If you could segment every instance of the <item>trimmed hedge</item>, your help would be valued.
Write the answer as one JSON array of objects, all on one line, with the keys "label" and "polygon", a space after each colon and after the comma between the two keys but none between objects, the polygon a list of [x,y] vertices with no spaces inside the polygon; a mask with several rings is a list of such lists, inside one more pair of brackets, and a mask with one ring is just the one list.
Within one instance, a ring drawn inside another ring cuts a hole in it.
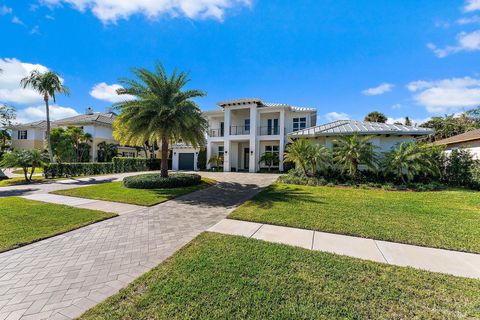
[{"label": "trimmed hedge", "polygon": [[144,189],[167,188],[175,188],[186,187],[201,184],[201,176],[197,174],[189,174],[179,173],[177,174],[172,174],[165,178],[162,177],[158,174],[146,174],[128,177],[123,178],[123,183],[126,188]]},{"label": "trimmed hedge", "polygon": [[44,166],[44,175],[46,178],[67,177],[74,176],[95,175],[104,174],[132,172],[159,170],[160,166],[160,159],[132,158],[114,157],[113,162],[95,163],[58,163],[48,164]]}]

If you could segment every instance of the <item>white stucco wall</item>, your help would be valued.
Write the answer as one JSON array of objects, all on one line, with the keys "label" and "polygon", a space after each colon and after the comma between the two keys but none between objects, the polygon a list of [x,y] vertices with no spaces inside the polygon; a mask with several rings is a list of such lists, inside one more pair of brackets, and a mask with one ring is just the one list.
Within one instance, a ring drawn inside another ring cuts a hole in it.
[{"label": "white stucco wall", "polygon": [[[373,145],[377,146],[376,152],[384,152],[389,151],[398,144],[402,142],[411,142],[415,141],[415,137],[411,136],[390,136],[382,135],[380,136],[373,136],[370,141]],[[332,148],[333,145],[338,136],[331,136],[327,137],[323,137],[309,138],[314,142],[318,144],[322,145],[328,148]]]},{"label": "white stucco wall", "polygon": [[469,151],[472,155],[474,159],[480,160],[480,140],[476,140],[478,141],[471,141],[459,143],[447,146],[445,150],[445,151],[448,155],[452,150],[459,149],[461,148]]},{"label": "white stucco wall", "polygon": [[198,154],[200,150],[199,149],[191,148],[173,148],[172,151],[173,151],[172,156],[172,170],[174,171],[178,171],[179,169],[179,154],[182,153],[193,153],[194,155],[194,170],[198,172]]}]

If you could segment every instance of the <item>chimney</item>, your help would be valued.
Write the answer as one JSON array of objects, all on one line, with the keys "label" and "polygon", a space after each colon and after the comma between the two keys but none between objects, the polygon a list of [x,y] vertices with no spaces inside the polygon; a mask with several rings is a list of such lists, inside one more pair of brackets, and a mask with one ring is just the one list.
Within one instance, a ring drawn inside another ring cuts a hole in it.
[{"label": "chimney", "polygon": [[85,113],[87,115],[91,115],[95,112],[93,112],[93,108],[91,107],[87,107]]}]

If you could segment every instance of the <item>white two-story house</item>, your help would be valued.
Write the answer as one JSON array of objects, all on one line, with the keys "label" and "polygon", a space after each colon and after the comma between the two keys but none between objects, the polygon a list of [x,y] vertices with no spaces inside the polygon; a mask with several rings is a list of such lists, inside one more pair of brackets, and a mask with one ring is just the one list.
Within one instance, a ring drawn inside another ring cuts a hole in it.
[{"label": "white two-story house", "polygon": [[297,107],[286,104],[268,103],[256,98],[246,98],[226,101],[218,103],[219,110],[204,112],[209,124],[206,149],[207,161],[214,155],[223,155],[223,170],[227,172],[232,171],[241,171],[256,172],[266,165],[259,162],[263,153],[277,153],[279,160],[274,166],[283,172],[283,156],[288,134],[292,132],[304,129],[316,125],[317,110],[313,108],[305,108]]}]

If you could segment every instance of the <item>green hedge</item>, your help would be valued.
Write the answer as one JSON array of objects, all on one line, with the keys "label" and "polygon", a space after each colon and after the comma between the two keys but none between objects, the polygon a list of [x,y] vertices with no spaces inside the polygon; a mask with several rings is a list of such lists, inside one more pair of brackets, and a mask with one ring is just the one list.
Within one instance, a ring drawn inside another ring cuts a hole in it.
[{"label": "green hedge", "polygon": [[75,176],[94,175],[115,173],[134,172],[157,170],[160,168],[160,159],[132,158],[114,157],[113,162],[95,163],[60,163],[48,164],[44,166],[44,176],[47,178],[66,177]]},{"label": "green hedge", "polygon": [[188,174],[180,173],[178,174],[170,174],[167,178],[163,178],[158,174],[146,174],[128,177],[123,178],[123,183],[126,188],[144,189],[167,188],[173,188],[186,187],[201,184],[201,176],[197,174]]}]

